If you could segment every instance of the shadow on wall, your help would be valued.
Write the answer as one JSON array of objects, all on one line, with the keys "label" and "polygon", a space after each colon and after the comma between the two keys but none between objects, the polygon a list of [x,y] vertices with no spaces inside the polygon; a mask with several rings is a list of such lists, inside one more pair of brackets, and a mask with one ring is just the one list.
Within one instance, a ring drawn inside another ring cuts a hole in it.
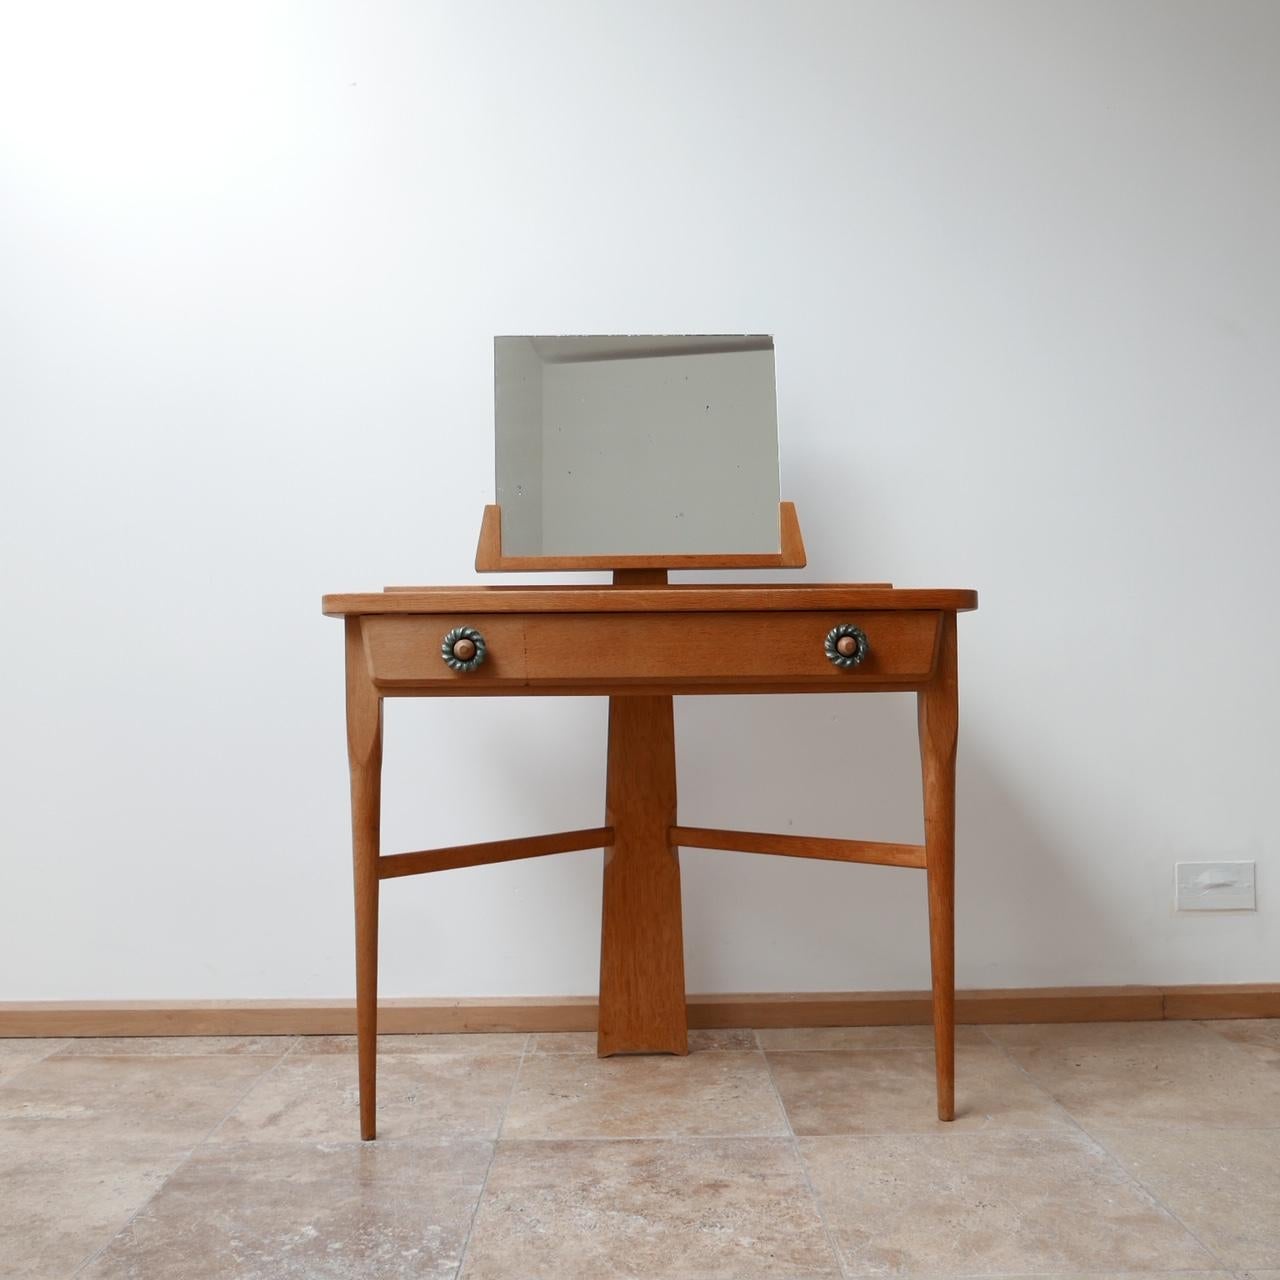
[{"label": "shadow on wall", "polygon": [[[923,832],[914,695],[859,695],[677,700],[682,822],[690,824],[864,839],[921,841]],[[881,990],[927,987],[929,980],[925,880],[919,872],[717,852],[683,851],[687,978],[690,991]],[[962,723],[957,781],[957,980],[966,987],[1045,986],[1116,980],[1105,975],[1131,968],[1135,940],[1122,919],[1107,911],[1081,872],[1080,863],[1036,814],[1033,798],[1020,795],[1002,778],[984,744],[964,732]]]},{"label": "shadow on wall", "polygon": [[[913,694],[677,697],[676,718],[680,821],[691,825],[892,841],[922,840],[921,796]],[[692,992],[923,989],[929,981],[925,879],[918,871],[713,851],[682,851],[687,987]],[[1138,969],[1137,934],[1120,908],[1110,908],[1087,875],[1085,861],[1056,834],[1052,821],[1053,777],[1036,778],[1034,795],[1020,790],[1000,767],[1002,757],[965,724],[963,706],[958,771],[957,978],[966,987],[1047,986],[1113,982]],[[593,699],[524,700],[476,706],[395,707],[396,750],[388,752],[388,848],[409,848],[589,826],[603,821],[607,701]],[[600,853],[584,852],[399,883],[386,897],[385,966],[388,993],[555,994],[594,993],[599,961]],[[485,743],[478,769],[438,772],[438,744]],[[536,946],[548,973],[528,973],[528,947]]]},{"label": "shadow on wall", "polygon": [[[962,728],[957,775],[957,840],[958,952],[965,984],[977,987],[1087,985],[1120,982],[1116,975],[1138,969],[1138,935],[1122,908],[1110,908],[1079,855],[1054,832],[1051,821],[1036,813],[1036,798],[1020,792],[1002,776],[984,742],[966,739]],[[1042,794],[1053,789],[1054,779],[1047,775],[1037,790]]]}]

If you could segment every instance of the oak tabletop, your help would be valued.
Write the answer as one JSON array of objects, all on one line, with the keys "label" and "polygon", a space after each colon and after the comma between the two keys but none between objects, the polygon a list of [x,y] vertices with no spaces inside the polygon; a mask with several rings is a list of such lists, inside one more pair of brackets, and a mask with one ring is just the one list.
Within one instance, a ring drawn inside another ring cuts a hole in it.
[{"label": "oak tabletop", "polygon": [[384,591],[324,595],[321,608],[326,616],[339,617],[377,614],[502,613],[799,611],[810,610],[911,610],[972,611],[978,607],[977,591],[965,589],[895,588],[887,584],[748,584],[677,584],[657,586],[579,585],[451,586],[388,587]]}]

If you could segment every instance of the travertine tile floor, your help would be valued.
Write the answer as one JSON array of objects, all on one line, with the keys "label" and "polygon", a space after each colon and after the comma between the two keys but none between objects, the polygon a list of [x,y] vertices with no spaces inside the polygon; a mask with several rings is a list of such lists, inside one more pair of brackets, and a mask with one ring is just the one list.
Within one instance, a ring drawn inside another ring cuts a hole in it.
[{"label": "travertine tile floor", "polygon": [[354,1044],[344,1037],[0,1041],[0,1276],[50,1280],[268,1280],[459,1276],[463,1280],[635,1277],[656,1280],[762,1280],[786,1277],[1141,1277],[1176,1273],[1186,1280],[1280,1280],[1280,1020],[963,1028],[959,1038],[959,1120],[946,1127],[933,1120],[931,1035],[922,1027],[694,1032],[690,1057],[596,1060],[589,1034],[385,1037],[380,1062],[379,1142],[357,1141]]}]

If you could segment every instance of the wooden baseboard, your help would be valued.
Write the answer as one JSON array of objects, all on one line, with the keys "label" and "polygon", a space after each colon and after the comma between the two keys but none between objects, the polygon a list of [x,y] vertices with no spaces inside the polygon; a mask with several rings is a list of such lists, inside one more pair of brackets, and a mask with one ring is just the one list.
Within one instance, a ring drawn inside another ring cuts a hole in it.
[{"label": "wooden baseboard", "polygon": [[[0,1037],[349,1034],[355,1032],[354,1002],[332,1000],[0,1002]],[[957,994],[957,1020],[966,1024],[1280,1017],[1280,984],[1239,984],[1211,986],[1135,986],[969,990]],[[698,1028],[927,1024],[930,1020],[929,992],[698,994],[688,997],[689,1025]],[[385,1033],[594,1031],[598,1004],[594,997],[463,998],[459,999],[386,999],[379,1006],[379,1029]]]}]

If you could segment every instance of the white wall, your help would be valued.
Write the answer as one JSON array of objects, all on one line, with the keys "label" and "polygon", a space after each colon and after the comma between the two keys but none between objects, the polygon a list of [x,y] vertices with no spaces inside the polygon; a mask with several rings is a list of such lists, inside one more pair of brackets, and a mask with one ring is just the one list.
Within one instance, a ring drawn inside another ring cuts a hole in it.
[{"label": "white wall", "polygon": [[[814,579],[979,587],[983,609],[962,619],[959,978],[967,986],[1280,979],[1276,588],[1280,259],[1277,250],[1280,5],[1168,0],[1071,3],[415,3],[6,7],[0,20],[0,600],[2,604],[0,999],[328,996],[352,991],[340,625],[319,615],[320,593],[398,582],[468,582],[481,509],[492,494],[492,334],[571,332],[768,332],[776,335],[784,496],[798,503]],[[919,834],[909,698],[680,701],[682,817],[689,823],[911,840]],[[921,987],[927,982],[922,880],[905,873],[705,853],[684,855],[689,986],[699,991]],[[602,814],[602,702],[393,702],[387,720],[386,847],[390,850],[589,825]],[[383,898],[385,994],[590,993],[596,981],[599,853],[387,884]],[[1205,854],[1258,860],[1257,914],[1173,916],[1172,862]]]}]

